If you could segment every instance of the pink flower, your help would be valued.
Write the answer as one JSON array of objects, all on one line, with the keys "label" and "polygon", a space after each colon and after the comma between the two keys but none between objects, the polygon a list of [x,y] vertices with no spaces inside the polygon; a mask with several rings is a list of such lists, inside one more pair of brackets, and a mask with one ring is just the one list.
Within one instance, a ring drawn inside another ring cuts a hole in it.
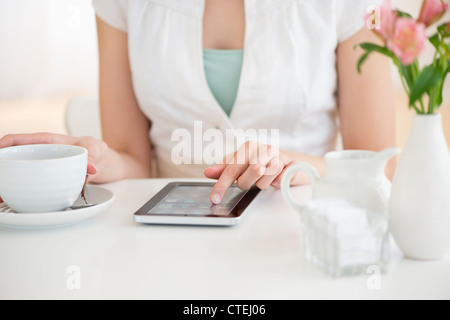
[{"label": "pink flower", "polygon": [[394,53],[396,57],[400,59],[403,65],[409,65],[415,61],[424,49],[427,38],[425,25],[410,18],[404,18],[402,17],[397,19],[395,27],[395,32],[394,36],[387,44],[388,49]]},{"label": "pink flower", "polygon": [[445,3],[444,0],[424,0],[422,6],[418,21],[424,24],[428,27],[439,20],[445,13],[449,7],[448,3]]},{"label": "pink flower", "polygon": [[366,21],[371,25],[374,32],[381,37],[383,41],[387,42],[394,36],[395,30],[395,25],[398,18],[397,12],[392,9],[391,0],[384,0],[383,4],[377,11],[375,10],[366,16]]}]

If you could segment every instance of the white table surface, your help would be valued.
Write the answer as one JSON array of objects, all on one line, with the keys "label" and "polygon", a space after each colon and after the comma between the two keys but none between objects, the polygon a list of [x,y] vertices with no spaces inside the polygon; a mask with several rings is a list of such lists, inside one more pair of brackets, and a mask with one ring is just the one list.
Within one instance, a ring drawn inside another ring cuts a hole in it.
[{"label": "white table surface", "polygon": [[[74,226],[57,229],[26,231],[0,228],[0,299],[225,299],[229,300],[258,299],[450,299],[450,257],[434,262],[420,262],[403,259],[397,248],[393,246],[390,272],[380,277],[380,289],[373,289],[368,283],[370,275],[335,279],[305,262],[300,244],[299,217],[283,200],[279,190],[268,189],[249,207],[245,218],[240,225],[233,227],[158,226],[136,224],[133,220],[133,213],[170,180],[128,180],[102,186],[114,192],[117,198],[110,208],[96,217]],[[310,196],[310,188],[301,186],[294,191],[301,201],[307,201]],[[79,288],[72,289],[67,284],[73,274],[73,265],[79,277]]]}]

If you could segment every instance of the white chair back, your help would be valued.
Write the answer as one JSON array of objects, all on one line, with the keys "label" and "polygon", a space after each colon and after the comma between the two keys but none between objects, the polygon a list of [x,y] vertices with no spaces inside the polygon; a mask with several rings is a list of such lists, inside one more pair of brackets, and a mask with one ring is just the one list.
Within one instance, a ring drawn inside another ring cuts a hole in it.
[{"label": "white chair back", "polygon": [[98,139],[102,139],[101,123],[100,118],[99,103],[96,98],[80,97],[76,97],[69,101],[66,108],[65,119],[66,124],[69,135],[78,137],[83,136],[91,136]]}]

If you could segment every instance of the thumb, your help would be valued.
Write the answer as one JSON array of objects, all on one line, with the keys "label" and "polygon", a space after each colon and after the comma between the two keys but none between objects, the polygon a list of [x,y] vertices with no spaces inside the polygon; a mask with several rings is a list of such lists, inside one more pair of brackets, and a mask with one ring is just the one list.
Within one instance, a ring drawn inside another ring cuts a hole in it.
[{"label": "thumb", "polygon": [[91,158],[89,156],[88,161],[87,174],[89,175],[93,175],[97,174],[97,169],[95,163],[95,161]]},{"label": "thumb", "polygon": [[95,161],[90,157],[88,159],[87,175],[86,178],[86,182],[84,183],[91,183],[93,179],[93,175],[94,177],[97,173],[97,169],[95,165]]}]

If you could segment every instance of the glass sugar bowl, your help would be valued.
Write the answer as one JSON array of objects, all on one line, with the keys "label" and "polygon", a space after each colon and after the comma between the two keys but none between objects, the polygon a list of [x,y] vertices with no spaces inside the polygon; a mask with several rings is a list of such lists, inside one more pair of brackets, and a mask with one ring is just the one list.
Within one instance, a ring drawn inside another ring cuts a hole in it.
[{"label": "glass sugar bowl", "polygon": [[341,199],[322,199],[309,201],[300,212],[301,218],[301,237],[306,260],[334,277],[349,276],[366,273],[369,267],[378,266],[381,272],[386,272],[389,260],[389,238],[388,217],[383,213],[371,212],[363,208],[356,207]]}]

